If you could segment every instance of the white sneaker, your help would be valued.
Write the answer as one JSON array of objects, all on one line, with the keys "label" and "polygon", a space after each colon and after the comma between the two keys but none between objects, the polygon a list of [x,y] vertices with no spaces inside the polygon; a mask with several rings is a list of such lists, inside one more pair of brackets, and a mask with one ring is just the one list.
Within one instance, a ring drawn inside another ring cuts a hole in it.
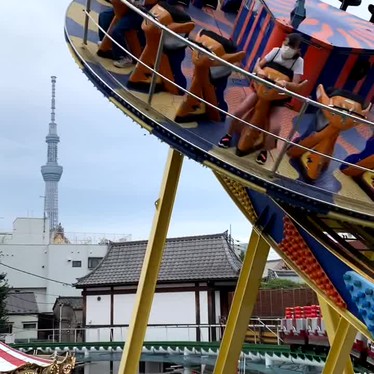
[{"label": "white sneaker", "polygon": [[124,68],[129,67],[133,65],[132,60],[129,56],[125,56],[127,57],[124,57],[119,60],[117,60],[113,61],[113,65],[117,67],[118,68]]},{"label": "white sneaker", "polygon": [[97,46],[100,47],[102,42],[100,39],[97,43]]}]

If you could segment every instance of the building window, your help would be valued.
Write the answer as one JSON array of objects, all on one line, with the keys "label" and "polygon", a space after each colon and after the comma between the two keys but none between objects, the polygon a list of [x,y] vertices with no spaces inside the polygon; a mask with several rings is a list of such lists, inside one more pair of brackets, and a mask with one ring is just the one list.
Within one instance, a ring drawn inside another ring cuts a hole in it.
[{"label": "building window", "polygon": [[35,330],[37,328],[37,324],[32,322],[28,322],[26,323],[27,322],[23,323],[23,329],[31,330]]},{"label": "building window", "polygon": [[72,267],[82,267],[82,262],[80,261],[72,261]]},{"label": "building window", "polygon": [[13,331],[13,323],[8,323],[1,328],[0,329],[0,334],[5,334],[12,333]]},{"label": "building window", "polygon": [[96,268],[102,259],[102,257],[89,257],[88,260],[88,269],[92,269]]}]

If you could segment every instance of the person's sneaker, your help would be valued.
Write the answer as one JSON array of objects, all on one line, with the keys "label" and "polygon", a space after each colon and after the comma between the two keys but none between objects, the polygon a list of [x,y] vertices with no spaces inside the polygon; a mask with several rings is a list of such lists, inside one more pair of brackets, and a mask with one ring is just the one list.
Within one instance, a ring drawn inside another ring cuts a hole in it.
[{"label": "person's sneaker", "polygon": [[267,159],[267,151],[265,150],[261,150],[256,159],[256,161],[257,163],[262,165],[266,163]]},{"label": "person's sneaker", "polygon": [[222,137],[220,141],[218,142],[218,146],[223,148],[227,148],[230,147],[232,136],[228,134],[226,134],[226,135]]},{"label": "person's sneaker", "polygon": [[133,63],[132,64],[132,59],[128,56],[127,56],[115,61],[112,64],[118,68],[123,68],[130,67]]}]

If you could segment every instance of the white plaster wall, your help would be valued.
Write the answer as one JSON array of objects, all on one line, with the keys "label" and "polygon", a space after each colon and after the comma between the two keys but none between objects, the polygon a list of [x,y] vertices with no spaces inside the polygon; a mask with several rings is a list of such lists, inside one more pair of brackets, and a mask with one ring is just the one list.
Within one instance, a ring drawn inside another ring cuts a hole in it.
[{"label": "white plaster wall", "polygon": [[[200,298],[200,323],[203,324],[208,324],[208,292],[206,291],[201,291],[199,296]],[[209,339],[209,333],[207,328],[201,328],[201,340],[204,341],[208,341]]]},{"label": "white plaster wall", "polygon": [[[220,291],[215,291],[215,324],[219,324],[220,320],[221,313],[220,296]],[[217,327],[216,330],[216,335],[218,341],[219,339],[220,341],[222,332],[220,327]]]},{"label": "white plaster wall", "polygon": [[[195,292],[167,292],[165,293],[159,293],[155,294],[149,321],[149,324],[196,324],[195,299]],[[145,340],[149,341],[166,340],[164,341],[187,340],[196,340],[196,328],[160,327],[148,327]]]},{"label": "white plaster wall", "polygon": [[134,306],[136,294],[123,294],[121,295],[114,295],[114,313],[113,320],[114,324],[128,324],[130,323],[132,311]]},{"label": "white plaster wall", "polygon": [[[8,282],[11,287],[28,291],[38,289],[37,297],[39,312],[51,312],[53,304],[58,296],[80,296],[82,291],[71,286],[47,280],[46,278],[69,284],[75,283],[77,279],[89,273],[88,262],[88,257],[104,257],[107,252],[107,245],[79,245],[73,244],[49,245],[45,237],[43,219],[29,218],[18,218],[14,223],[14,229],[12,235],[7,235],[5,240],[0,244],[0,258],[3,263],[23,271],[19,271],[2,266],[2,271],[6,272]],[[73,268],[71,264],[73,260],[81,261],[82,266]],[[45,278],[36,277],[25,273],[25,271]],[[49,232],[47,221],[47,232]]]},{"label": "white plaster wall", "polygon": [[[15,339],[19,340],[20,339],[26,340],[33,339],[37,339],[38,320],[38,316],[36,315],[9,315],[8,318],[8,322],[13,324],[13,334],[15,335]],[[36,329],[23,329],[23,324],[24,322],[29,323],[36,323]]]},{"label": "white plaster wall", "polygon": [[173,324],[184,323],[195,324],[196,321],[195,316],[195,292],[167,292],[165,293],[156,293],[154,298],[149,323],[152,324],[162,324],[166,323]]},{"label": "white plaster wall", "polygon": [[208,322],[208,295],[207,291],[201,291],[199,295],[200,301],[200,323],[203,324],[207,324]]},{"label": "white plaster wall", "polygon": [[88,329],[86,331],[86,342],[97,341],[110,341],[110,328],[98,328],[94,327],[90,328],[90,325],[110,325],[110,295],[102,295],[98,296],[87,296],[86,301],[86,324]]},{"label": "white plaster wall", "polygon": [[[156,293],[154,299],[149,320],[149,324],[195,324],[195,296],[194,292],[167,292],[163,293]],[[145,339],[147,341],[157,341],[164,340],[168,341],[177,340],[196,340],[196,328],[160,327],[148,327]],[[130,322],[135,300],[135,294],[127,294],[125,295],[114,295],[114,324],[129,324]],[[114,328],[114,340],[121,340],[126,339],[128,328]]]},{"label": "white plaster wall", "polygon": [[[149,322],[151,324],[173,324],[184,323],[195,324],[195,297],[194,292],[166,292],[164,293],[156,293],[153,302]],[[114,295],[114,324],[129,324],[135,300],[135,294],[127,294],[123,295]]]},{"label": "white plaster wall", "polygon": [[98,296],[94,295],[95,296],[87,296],[86,301],[86,325],[110,325],[110,295],[102,295]]},{"label": "white plaster wall", "polygon": [[[0,245],[1,261],[6,265],[25,271],[45,277],[47,277],[47,269],[48,247],[45,245]],[[16,288],[46,288],[46,282],[44,279],[32,276],[31,275],[2,266],[0,270],[7,274],[6,277],[10,286]]]},{"label": "white plaster wall", "polygon": [[[47,265],[49,278],[59,280],[60,282],[75,283],[78,278],[82,277],[90,272],[88,268],[88,257],[104,257],[107,252],[107,245],[89,245],[69,244],[67,245],[48,245],[48,261]],[[68,286],[53,282],[47,282],[47,294],[66,296],[81,296],[81,290],[74,287]],[[73,261],[81,261],[81,267],[72,267]],[[54,301],[57,296],[52,296],[50,299]]]},{"label": "white plaster wall", "polygon": [[219,323],[219,319],[221,315],[220,295],[220,291],[215,291],[215,309],[216,313],[215,318],[215,323]]},{"label": "white plaster wall", "polygon": [[12,237],[7,237],[8,244],[28,244],[26,245],[35,244],[45,244],[45,245],[49,243],[49,220],[41,218],[24,218],[20,217],[15,219],[13,223],[13,228]]}]

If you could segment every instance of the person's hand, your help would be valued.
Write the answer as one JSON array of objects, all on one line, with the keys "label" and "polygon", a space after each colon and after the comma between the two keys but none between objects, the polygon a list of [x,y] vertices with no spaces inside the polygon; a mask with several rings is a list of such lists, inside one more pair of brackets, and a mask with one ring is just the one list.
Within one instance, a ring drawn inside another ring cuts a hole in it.
[{"label": "person's hand", "polygon": [[261,78],[266,78],[266,74],[264,70],[260,68],[258,70],[257,68],[256,75],[259,76]]},{"label": "person's hand", "polygon": [[286,88],[287,84],[287,81],[283,80],[278,80],[276,81],[277,85],[278,85],[284,88]]}]

